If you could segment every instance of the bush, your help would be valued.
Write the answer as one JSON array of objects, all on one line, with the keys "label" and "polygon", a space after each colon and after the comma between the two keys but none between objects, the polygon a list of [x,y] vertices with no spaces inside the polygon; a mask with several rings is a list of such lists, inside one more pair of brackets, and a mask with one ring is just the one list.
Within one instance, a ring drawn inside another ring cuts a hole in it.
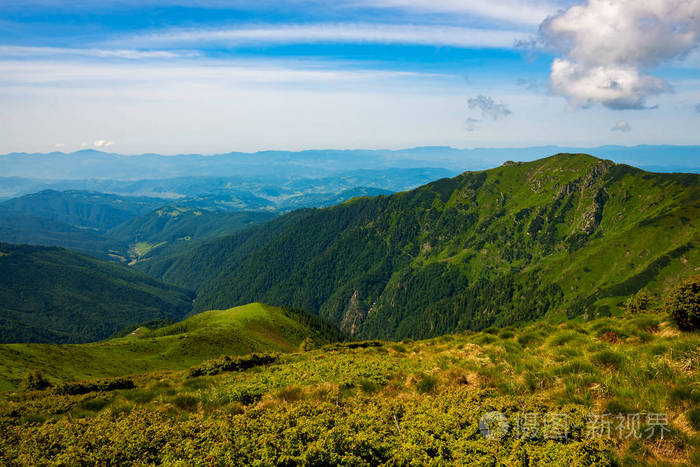
[{"label": "bush", "polygon": [[665,299],[664,308],[673,318],[676,322],[681,330],[687,331],[700,329],[700,275],[694,275],[684,280],[669,292]]},{"label": "bush", "polygon": [[624,308],[626,312],[631,313],[639,313],[649,310],[652,300],[652,296],[643,290],[632,296],[626,300]]},{"label": "bush", "polygon": [[87,381],[79,382],[69,382],[60,384],[54,389],[54,393],[60,395],[76,395],[85,394],[91,392],[106,391],[110,391],[122,389],[133,389],[135,386],[132,380],[127,378],[115,378],[117,379]]},{"label": "bush", "polygon": [[27,390],[43,390],[48,388],[52,385],[39,370],[34,370],[36,371],[31,371],[26,374],[22,382],[21,387]]},{"label": "bush", "polygon": [[302,352],[312,351],[316,347],[313,341],[310,337],[306,337],[302,342],[299,347]]},{"label": "bush", "polygon": [[436,387],[438,383],[438,379],[434,376],[430,375],[422,375],[421,379],[417,382],[416,386],[417,390],[421,393],[428,393],[433,392]]},{"label": "bush", "polygon": [[250,383],[245,383],[234,386],[231,391],[230,396],[232,401],[240,402],[243,404],[248,405],[258,401],[267,392],[267,388],[264,384],[257,382],[248,382]]},{"label": "bush", "polygon": [[260,354],[254,353],[246,356],[234,357],[226,355],[219,358],[207,361],[197,366],[190,368],[189,373],[189,377],[194,377],[206,375],[214,375],[222,372],[241,371],[258,366],[270,364],[275,362],[279,359],[279,355],[275,353]]}]

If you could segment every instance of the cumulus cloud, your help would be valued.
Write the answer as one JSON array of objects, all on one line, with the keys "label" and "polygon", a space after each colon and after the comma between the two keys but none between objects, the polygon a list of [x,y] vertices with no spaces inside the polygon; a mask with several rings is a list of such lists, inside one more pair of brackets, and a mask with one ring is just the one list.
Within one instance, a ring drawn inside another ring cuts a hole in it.
[{"label": "cumulus cloud", "polygon": [[113,141],[101,140],[95,140],[92,146],[100,148],[101,147],[109,147],[113,145],[114,143]]},{"label": "cumulus cloud", "polygon": [[597,102],[611,109],[646,109],[645,101],[647,97],[670,91],[670,85],[649,72],[655,67],[675,59],[684,57],[700,44],[700,0],[589,0],[583,4],[574,6],[546,20],[540,27],[540,37],[544,44],[556,50],[561,56],[553,61],[551,69],[551,87],[554,92],[568,98],[573,106],[587,106]]},{"label": "cumulus cloud", "polygon": [[506,117],[512,113],[504,103],[498,103],[492,98],[488,96],[480,95],[478,97],[468,99],[468,104],[470,111],[475,109],[480,111],[482,119],[489,118],[496,120],[502,117]]},{"label": "cumulus cloud", "polygon": [[631,131],[631,127],[627,121],[618,121],[611,129],[611,131],[618,131],[626,133]]}]

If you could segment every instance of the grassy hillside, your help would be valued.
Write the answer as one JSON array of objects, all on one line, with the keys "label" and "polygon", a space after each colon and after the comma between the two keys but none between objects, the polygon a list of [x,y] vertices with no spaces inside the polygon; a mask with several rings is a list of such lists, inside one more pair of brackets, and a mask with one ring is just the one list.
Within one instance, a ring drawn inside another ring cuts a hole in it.
[{"label": "grassy hillside", "polygon": [[63,222],[77,227],[105,231],[140,214],[144,214],[165,204],[166,200],[148,197],[138,197],[120,196],[95,192],[74,190],[61,192],[53,190],[45,190],[40,192],[16,198],[0,203],[0,209],[28,214],[37,217]]},{"label": "grassy hillside", "polygon": [[118,330],[130,324],[157,318],[179,320],[191,310],[191,292],[164,284],[150,277],[121,265],[76,253],[60,248],[38,247],[1,243],[0,248],[0,342],[51,342],[58,343],[87,342],[106,338]]},{"label": "grassy hillside", "polygon": [[[700,461],[700,338],[697,333],[681,333],[663,316],[656,313],[570,322],[557,326],[540,323],[522,328],[487,329],[483,332],[449,335],[424,341],[346,343],[283,356],[276,362],[241,371],[194,377],[184,371],[158,372],[133,377],[136,388],[58,396],[50,390],[4,394],[0,399],[0,464],[75,463],[261,465],[603,465],[698,465]],[[481,434],[491,412],[500,413],[508,426],[488,440]]]},{"label": "grassy hillside", "polygon": [[241,355],[253,352],[277,351],[282,352],[296,351],[304,338],[312,337],[319,345],[344,339],[343,335],[333,327],[314,317],[303,312],[272,307],[259,304],[251,304],[227,310],[209,311],[195,315],[181,322],[157,329],[139,328],[124,337],[86,344],[63,345],[41,344],[0,344],[0,391],[16,388],[26,372],[30,370],[40,370],[54,382],[141,373],[159,369],[183,369],[223,354]]},{"label": "grassy hillside", "polygon": [[158,246],[157,253],[162,254],[164,246],[170,251],[174,251],[185,246],[189,243],[229,235],[254,225],[262,223],[275,218],[276,214],[264,212],[235,212],[209,211],[177,206],[167,206],[127,221],[110,230],[107,235],[119,241],[128,243],[132,245],[131,255],[133,259],[141,259],[152,251],[137,251],[137,245]]},{"label": "grassy hillside", "polygon": [[[254,301],[304,308],[339,324],[344,331],[368,338],[428,337],[461,330],[524,322],[546,316],[557,322],[572,316],[597,317],[618,313],[625,298],[644,288],[657,296],[675,279],[688,274],[700,263],[698,221],[700,217],[700,176],[695,174],[655,174],[581,154],[562,154],[528,163],[507,163],[498,168],[480,172],[470,172],[395,195],[358,199],[335,207],[284,216],[260,229],[204,246],[195,252],[147,266],[149,271],[176,284],[188,284],[198,290],[196,309],[219,308]],[[209,258],[213,258],[218,268],[209,268]]]}]

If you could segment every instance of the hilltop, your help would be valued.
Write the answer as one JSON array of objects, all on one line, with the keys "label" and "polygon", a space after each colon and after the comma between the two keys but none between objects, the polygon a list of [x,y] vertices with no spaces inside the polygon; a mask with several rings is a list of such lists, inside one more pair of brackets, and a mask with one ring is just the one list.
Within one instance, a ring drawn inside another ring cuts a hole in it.
[{"label": "hilltop", "polygon": [[19,245],[0,243],[0,342],[42,342],[65,343],[88,342],[106,338],[127,325],[154,319],[180,320],[192,310],[190,291],[178,287],[167,285],[151,277],[127,267],[60,248]]},{"label": "hilltop", "polygon": [[622,301],[642,288],[659,297],[672,281],[691,273],[700,260],[697,247],[700,212],[700,176],[696,174],[656,174],[582,154],[562,154],[526,163],[506,163],[502,167],[440,180],[410,191],[387,196],[357,199],[330,208],[296,212],[247,231],[143,266],[144,270],[175,284],[190,286],[197,291],[196,310],[226,307],[256,301],[301,308],[317,313],[357,337],[377,338],[429,337],[467,329],[478,330],[493,325],[503,326],[547,317],[555,322],[579,315],[588,319],[620,313]]},{"label": "hilltop", "polygon": [[300,311],[284,309],[258,304],[251,304],[227,310],[214,310],[198,314],[178,323],[154,329],[138,327],[124,337],[111,339],[99,342],[76,345],[30,344],[0,344],[0,391],[17,388],[25,373],[31,370],[40,370],[54,382],[77,380],[101,377],[112,377],[156,370],[184,369],[223,354],[242,355],[254,352],[285,352],[296,351],[303,340],[309,336],[318,345],[339,341],[345,338],[337,329],[317,318]]}]

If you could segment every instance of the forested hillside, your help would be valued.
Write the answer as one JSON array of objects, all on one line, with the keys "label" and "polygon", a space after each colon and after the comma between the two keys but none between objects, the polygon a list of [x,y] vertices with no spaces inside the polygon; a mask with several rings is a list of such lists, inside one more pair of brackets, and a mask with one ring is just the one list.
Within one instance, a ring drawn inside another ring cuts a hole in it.
[{"label": "forested hillside", "polygon": [[65,191],[45,190],[40,192],[9,200],[0,204],[0,209],[9,211],[20,212],[34,216],[59,221],[79,227],[92,229],[98,231],[105,231],[138,215],[143,214],[164,205],[167,201],[163,199],[148,197],[127,197],[88,191]]},{"label": "forested hillside", "polygon": [[655,174],[586,155],[561,154],[529,163],[507,163],[498,168],[441,180],[409,192],[352,201],[332,208],[294,213],[247,232],[147,266],[147,270],[169,281],[198,289],[195,310],[226,307],[256,301],[308,309],[340,325],[342,329],[358,336],[392,338],[432,336],[462,330],[527,321],[547,315],[553,318],[580,315],[587,317],[606,316],[617,310],[624,299],[643,288],[658,294],[668,282],[692,271],[700,261],[697,250],[700,203],[700,176],[692,174]]},{"label": "forested hillside", "polygon": [[121,265],[78,254],[61,248],[35,247],[0,243],[0,342],[40,342],[67,343],[88,342],[106,338],[127,325],[158,318],[173,320],[182,319],[191,309],[191,295],[184,289],[166,285],[150,277]]}]

